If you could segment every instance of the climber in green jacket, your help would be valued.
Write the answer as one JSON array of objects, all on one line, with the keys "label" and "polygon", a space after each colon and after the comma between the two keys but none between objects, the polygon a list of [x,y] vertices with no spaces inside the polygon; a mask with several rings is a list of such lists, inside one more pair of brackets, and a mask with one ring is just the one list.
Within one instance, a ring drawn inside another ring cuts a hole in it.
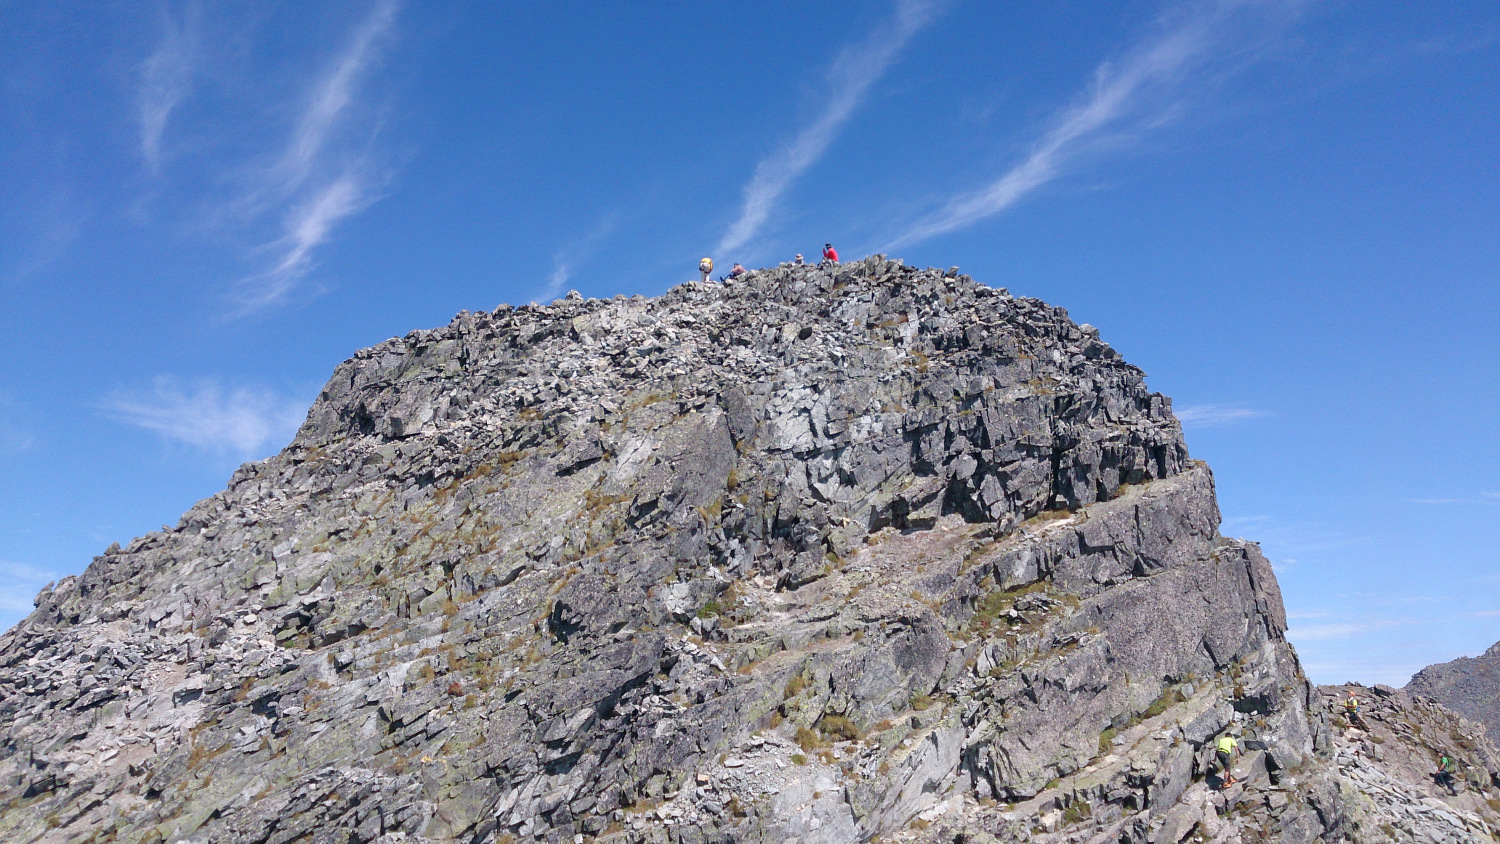
[{"label": "climber in green jacket", "polygon": [[1457,768],[1456,761],[1447,751],[1440,751],[1437,771],[1433,775],[1437,782],[1448,790],[1450,794],[1456,796],[1458,792],[1454,777]]}]

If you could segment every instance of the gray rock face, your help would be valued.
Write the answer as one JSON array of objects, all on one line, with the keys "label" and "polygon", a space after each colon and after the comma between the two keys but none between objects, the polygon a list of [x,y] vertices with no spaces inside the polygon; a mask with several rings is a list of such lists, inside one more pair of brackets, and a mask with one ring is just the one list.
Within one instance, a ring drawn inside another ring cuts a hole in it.
[{"label": "gray rock face", "polygon": [[1408,693],[1429,697],[1471,720],[1481,722],[1493,733],[1500,731],[1500,643],[1496,643],[1477,658],[1462,657],[1449,662],[1429,666],[1416,673],[1404,688]]},{"label": "gray rock face", "polygon": [[[937,270],[917,270],[879,257],[838,267],[759,270],[729,285],[688,283],[657,299],[567,300],[473,315],[362,351],[335,371],[293,443],[277,457],[240,468],[225,491],[194,506],[176,527],[108,550],[83,573],[42,591],[34,614],[0,638],[0,839],[8,841],[236,842],[739,841],[855,842],[869,839],[1142,842],[1335,840],[1349,831],[1328,723],[1290,648],[1276,578],[1255,544],[1221,538],[1210,470],[1189,460],[1168,400],[1145,389],[1142,374],[1061,310]],[[1211,743],[1228,730],[1242,737],[1237,790],[1217,791]]]}]

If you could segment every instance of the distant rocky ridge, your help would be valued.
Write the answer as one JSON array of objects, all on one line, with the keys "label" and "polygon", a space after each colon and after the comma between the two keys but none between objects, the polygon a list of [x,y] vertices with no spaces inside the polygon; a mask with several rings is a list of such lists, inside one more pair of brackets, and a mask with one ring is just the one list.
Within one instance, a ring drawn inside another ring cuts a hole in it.
[{"label": "distant rocky ridge", "polygon": [[1405,688],[1410,693],[1429,697],[1472,720],[1483,723],[1492,734],[1500,734],[1500,643],[1496,643],[1477,658],[1461,657],[1446,663],[1428,666],[1414,675]]},{"label": "distant rocky ridge", "polygon": [[[476,313],[366,349],[337,368],[292,444],[276,457],[240,468],[225,491],[198,504],[173,528],[118,546],[38,596],[36,612],[0,638],[0,840],[38,842],[675,842],[853,842],[866,840],[1104,842],[1422,840],[1438,810],[1385,833],[1380,810],[1351,810],[1342,734],[1296,662],[1273,570],[1254,543],[1220,537],[1211,471],[1189,458],[1168,400],[1145,389],[1142,373],[1062,310],[945,272],[875,258],[831,268],[778,266],[724,285],[687,283],[658,298],[582,299]],[[1500,798],[1487,740],[1455,719],[1450,729],[1477,748],[1463,832],[1500,829],[1485,797]],[[1236,786],[1220,790],[1211,743],[1227,731],[1242,737]],[[1379,807],[1418,798],[1393,786],[1370,798]]]}]

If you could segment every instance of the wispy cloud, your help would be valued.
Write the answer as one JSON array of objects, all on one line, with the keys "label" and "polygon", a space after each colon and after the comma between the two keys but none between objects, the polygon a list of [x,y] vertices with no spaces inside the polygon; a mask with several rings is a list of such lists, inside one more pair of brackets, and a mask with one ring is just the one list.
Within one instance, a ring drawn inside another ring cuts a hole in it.
[{"label": "wispy cloud", "polygon": [[613,212],[601,217],[596,225],[585,235],[558,252],[554,257],[554,268],[547,283],[532,299],[533,304],[548,302],[557,298],[564,290],[572,276],[576,266],[587,259],[601,241],[614,232],[619,222],[619,216]]},{"label": "wispy cloud", "polygon": [[77,200],[67,187],[50,186],[23,206],[25,213],[7,213],[0,223],[13,244],[9,254],[0,254],[0,285],[34,283],[70,254],[86,227],[90,214],[87,204]]},{"label": "wispy cloud", "polygon": [[160,377],[149,391],[118,391],[107,398],[104,406],[109,413],[122,421],[157,433],[169,439],[199,448],[245,456],[260,454],[268,447],[278,447],[290,439],[305,417],[310,402],[288,397],[268,390],[243,387],[228,389],[211,380],[186,386],[174,378]]},{"label": "wispy cloud", "polygon": [[254,311],[282,300],[304,278],[314,265],[313,254],[315,249],[326,241],[339,221],[369,205],[374,199],[358,172],[351,171],[342,174],[288,212],[284,223],[285,235],[265,247],[279,254],[278,262],[267,271],[241,280],[239,287],[239,301],[241,312]]},{"label": "wispy cloud", "polygon": [[1176,104],[1171,95],[1190,72],[1207,60],[1220,59],[1231,51],[1219,48],[1237,31],[1234,25],[1242,11],[1273,11],[1297,5],[1273,0],[1218,0],[1182,7],[1162,19],[1157,35],[1131,49],[1119,62],[1107,62],[1096,69],[1092,85],[1078,103],[1063,111],[1020,163],[982,189],[958,195],[933,212],[918,220],[888,245],[887,250],[917,242],[964,227],[1005,210],[1026,195],[1060,175],[1068,162],[1105,130],[1132,116],[1140,116],[1145,126],[1160,122]]},{"label": "wispy cloud", "polygon": [[62,573],[52,570],[23,564],[0,560],[0,630],[7,629],[12,623],[33,610],[35,596],[45,585],[62,577]]},{"label": "wispy cloud", "polygon": [[1492,493],[1481,493],[1479,498],[1449,497],[1415,497],[1406,499],[1407,503],[1430,506],[1449,505],[1483,505],[1500,504],[1500,497]]},{"label": "wispy cloud", "polygon": [[28,449],[34,443],[34,438],[20,421],[20,411],[15,402],[3,393],[0,393],[0,456],[12,456]]},{"label": "wispy cloud", "polygon": [[354,31],[344,48],[313,86],[283,154],[269,175],[289,192],[301,186],[318,168],[329,142],[354,103],[357,87],[366,71],[379,56],[379,46],[394,24],[397,10],[397,0],[379,0]]},{"label": "wispy cloud", "polygon": [[534,304],[552,300],[558,297],[571,277],[572,269],[571,264],[558,255],[554,260],[554,269],[547,283],[533,301]]},{"label": "wispy cloud", "polygon": [[1179,408],[1174,408],[1175,415],[1184,426],[1203,428],[1228,426],[1254,419],[1263,418],[1273,415],[1268,411],[1218,404],[1199,404],[1197,405],[1185,405]]},{"label": "wispy cloud", "polygon": [[1287,522],[1266,515],[1253,515],[1224,518],[1221,527],[1223,534],[1245,536],[1261,543],[1267,554],[1275,564],[1298,564],[1298,557],[1314,565],[1324,560],[1328,553],[1367,545],[1375,540],[1373,536],[1350,534],[1328,523],[1319,521]]},{"label": "wispy cloud", "polygon": [[758,234],[782,193],[821,157],[866,96],[872,85],[882,77],[913,36],[930,23],[944,3],[937,0],[898,0],[894,15],[875,29],[863,40],[840,51],[827,73],[828,94],[814,120],[803,128],[791,141],[760,161],[744,190],[744,201],[740,215],[728,228],[717,248],[718,254],[740,249]]},{"label": "wispy cloud", "polygon": [[1311,641],[1346,638],[1357,634],[1367,629],[1364,625],[1349,623],[1329,623],[1325,624],[1301,625],[1293,625],[1289,628],[1288,635],[1297,640]]},{"label": "wispy cloud", "polygon": [[336,143],[348,133],[349,118],[355,106],[359,84],[377,59],[385,38],[394,26],[398,5],[397,0],[379,0],[353,31],[343,49],[309,88],[305,103],[280,156],[263,172],[241,204],[255,214],[272,207],[286,207],[281,236],[261,248],[276,255],[272,267],[241,280],[237,288],[239,313],[257,310],[282,301],[314,267],[314,251],[328,240],[339,221],[371,205],[381,180],[370,177],[367,159],[368,143],[376,130],[372,127],[352,144]]},{"label": "wispy cloud", "polygon": [[138,116],[140,124],[140,141],[142,158],[153,173],[160,172],[162,138],[172,112],[191,91],[198,11],[196,4],[188,4],[181,19],[174,19],[169,10],[163,10],[164,34],[160,47],[143,63],[138,94]]},{"label": "wispy cloud", "polygon": [[1364,620],[1302,625],[1289,625],[1288,636],[1294,643],[1344,639],[1382,629],[1409,623],[1410,619],[1368,619]]}]

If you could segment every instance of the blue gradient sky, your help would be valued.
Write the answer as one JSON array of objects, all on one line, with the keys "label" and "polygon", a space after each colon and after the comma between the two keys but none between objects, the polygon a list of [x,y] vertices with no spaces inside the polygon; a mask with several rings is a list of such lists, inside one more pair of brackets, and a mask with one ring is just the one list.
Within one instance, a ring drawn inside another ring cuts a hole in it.
[{"label": "blue gradient sky", "polygon": [[19,620],[44,582],[80,570],[107,545],[154,529],[221,487],[237,464],[284,446],[330,370],[357,349],[470,310],[561,295],[656,294],[692,276],[699,256],[763,266],[833,241],[846,258],[882,251],[919,265],[960,266],[979,280],[1066,307],[1149,373],[1151,387],[1174,397],[1193,453],[1215,467],[1227,533],[1260,540],[1278,567],[1298,649],[1315,681],[1401,682],[1422,665],[1480,651],[1500,637],[1500,95],[1500,7],[1492,3],[1302,2],[837,2],[553,4],[366,0],[324,3],[0,3],[0,626]]}]

